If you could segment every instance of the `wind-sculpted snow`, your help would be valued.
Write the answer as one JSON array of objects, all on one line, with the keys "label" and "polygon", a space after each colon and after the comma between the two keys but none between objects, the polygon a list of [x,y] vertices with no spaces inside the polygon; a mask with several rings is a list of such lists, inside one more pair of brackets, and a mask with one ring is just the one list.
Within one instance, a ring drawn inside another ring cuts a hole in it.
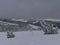
[{"label": "wind-sculpted snow", "polygon": [[45,32],[39,31],[31,31],[33,32],[28,31],[24,31],[22,32],[17,32],[13,33],[17,36],[14,38],[7,39],[6,37],[6,33],[0,33],[0,45],[60,45],[60,34],[45,35],[43,33]]}]

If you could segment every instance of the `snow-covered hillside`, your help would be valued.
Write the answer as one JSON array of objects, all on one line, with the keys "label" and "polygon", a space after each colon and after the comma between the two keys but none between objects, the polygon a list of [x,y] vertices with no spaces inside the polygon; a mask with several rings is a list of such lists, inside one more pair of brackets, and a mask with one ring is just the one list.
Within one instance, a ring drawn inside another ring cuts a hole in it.
[{"label": "snow-covered hillside", "polygon": [[27,20],[23,19],[16,19],[14,18],[11,20],[16,21],[27,22]]},{"label": "snow-covered hillside", "polygon": [[6,37],[6,33],[0,33],[0,45],[60,45],[60,34],[56,34],[48,35],[44,35],[42,31],[31,31],[33,32],[28,31],[25,31],[21,32],[17,32],[13,33],[17,36],[14,38],[7,39]]}]

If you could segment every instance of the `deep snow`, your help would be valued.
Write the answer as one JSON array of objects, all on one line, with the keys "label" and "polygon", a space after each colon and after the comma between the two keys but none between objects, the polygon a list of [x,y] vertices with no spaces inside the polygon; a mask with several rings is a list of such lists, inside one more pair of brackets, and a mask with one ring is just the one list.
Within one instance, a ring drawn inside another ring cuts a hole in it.
[{"label": "deep snow", "polygon": [[2,33],[1,31],[0,35],[0,45],[60,45],[60,34],[56,34],[48,35],[44,35],[42,31],[31,31],[33,32],[27,31],[23,31],[21,32],[17,32],[13,33],[17,36],[14,38],[7,39],[6,37],[6,33]]}]

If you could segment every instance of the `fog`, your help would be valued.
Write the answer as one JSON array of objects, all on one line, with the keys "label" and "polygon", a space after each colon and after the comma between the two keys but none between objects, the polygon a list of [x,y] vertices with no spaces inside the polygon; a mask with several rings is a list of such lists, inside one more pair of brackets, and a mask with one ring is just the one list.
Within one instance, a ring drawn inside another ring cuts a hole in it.
[{"label": "fog", "polygon": [[0,18],[8,18],[6,17],[10,18],[14,18],[12,17],[17,18],[27,18],[27,19],[31,18],[35,19],[44,18],[55,18],[60,19],[60,0],[0,0]]}]

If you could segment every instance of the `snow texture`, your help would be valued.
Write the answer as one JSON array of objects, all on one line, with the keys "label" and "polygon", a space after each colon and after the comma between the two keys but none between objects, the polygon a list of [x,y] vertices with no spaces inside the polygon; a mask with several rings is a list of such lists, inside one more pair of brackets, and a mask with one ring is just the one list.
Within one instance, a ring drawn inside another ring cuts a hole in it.
[{"label": "snow texture", "polygon": [[0,45],[60,45],[60,34],[45,35],[43,33],[45,32],[39,31],[31,31],[33,32],[27,31],[23,31],[21,32],[15,32],[13,33],[17,36],[14,38],[10,38],[9,40],[6,36],[6,33],[2,33],[1,31],[0,35]]}]

